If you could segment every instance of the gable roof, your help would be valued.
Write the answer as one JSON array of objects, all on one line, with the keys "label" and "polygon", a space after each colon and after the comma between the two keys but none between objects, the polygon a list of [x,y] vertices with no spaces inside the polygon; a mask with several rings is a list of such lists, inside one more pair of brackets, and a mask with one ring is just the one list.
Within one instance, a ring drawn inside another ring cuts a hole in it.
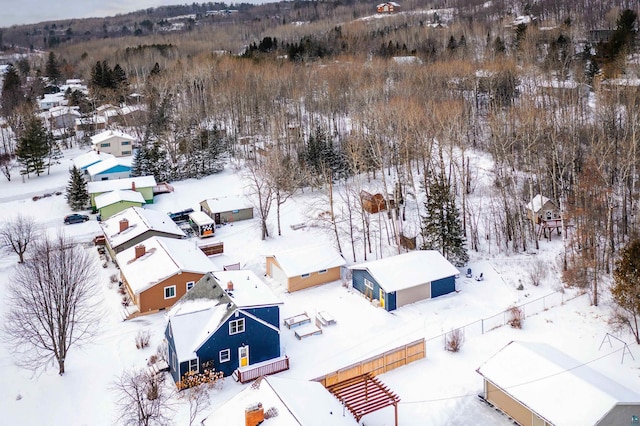
[{"label": "gable roof", "polygon": [[136,140],[136,138],[123,132],[116,130],[106,130],[91,137],[91,141],[93,145],[101,143],[115,137],[120,138],[125,140],[134,141]]},{"label": "gable roof", "polygon": [[253,385],[246,388],[212,413],[201,423],[206,426],[211,426],[220,424],[235,425],[244,424],[246,408],[257,403],[261,403],[265,412],[272,407],[277,410],[278,415],[265,420],[264,426],[355,426],[359,424],[348,411],[343,414],[342,404],[319,382],[282,378],[274,376],[266,376],[261,378]]},{"label": "gable roof", "polygon": [[251,204],[245,197],[241,196],[225,196],[227,197],[222,197],[206,199],[200,202],[201,205],[206,205],[210,212],[216,213],[217,212],[224,212],[250,208],[254,208]]},{"label": "gable roof", "polygon": [[544,205],[548,202],[552,200],[540,194],[538,194],[527,204],[527,208],[535,213],[536,213],[541,210]]},{"label": "gable roof", "polygon": [[[241,271],[225,271],[224,275],[218,272],[205,274],[169,311],[169,318],[176,354],[180,362],[195,358],[195,351],[206,342],[210,335],[219,329],[235,311],[253,307],[278,305],[282,303],[266,284],[261,281],[253,271],[243,270]],[[262,324],[279,332],[277,328],[242,310],[243,314]],[[232,281],[234,286],[232,291],[226,291],[228,281]]]},{"label": "gable roof", "polygon": [[126,190],[117,190],[98,195],[95,200],[96,208],[99,209],[122,201],[137,202],[145,205],[145,200],[141,193],[136,191]]},{"label": "gable roof", "polygon": [[92,150],[75,157],[72,161],[75,166],[80,170],[83,170],[92,165],[104,160],[111,158],[116,158],[112,154],[101,152],[97,152]]},{"label": "gable roof", "polygon": [[548,421],[558,426],[597,424],[616,404],[624,402],[640,405],[640,395],[588,366],[545,343],[512,341],[476,370],[484,378],[505,391],[514,398]]},{"label": "gable roof", "polygon": [[[186,234],[164,213],[153,210],[145,209],[138,207],[130,207],[112,216],[106,220],[100,223],[103,232],[109,243],[109,246],[114,249],[142,234],[150,230],[172,235],[181,238],[186,237]],[[120,232],[120,221],[124,219],[128,220],[128,227],[124,231]]]},{"label": "gable roof", "polygon": [[385,258],[353,265],[349,269],[362,270],[367,270],[370,274],[385,291],[389,292],[398,291],[459,274],[458,269],[436,250],[417,250]]},{"label": "gable roof", "polygon": [[142,241],[145,248],[145,254],[139,258],[135,258],[136,245],[131,247],[117,254],[116,259],[122,273],[134,294],[138,294],[169,278],[182,272],[205,273],[209,272],[213,266],[206,255],[191,241],[154,236]]},{"label": "gable roof", "polygon": [[276,260],[287,277],[291,277],[346,265],[346,262],[340,253],[329,244],[318,244],[309,246],[299,247],[295,249],[278,252],[272,255]]},{"label": "gable roof", "polygon": [[147,188],[156,186],[156,179],[152,176],[141,176],[132,178],[108,180],[104,181],[88,182],[87,186],[87,190],[89,194],[101,193],[119,189],[131,189],[133,184],[137,188]]},{"label": "gable roof", "polygon": [[98,162],[91,165],[87,167],[87,171],[90,176],[94,176],[98,174],[106,172],[112,169],[118,169],[118,171],[130,171],[131,167],[130,162],[124,161],[120,159],[113,157]]}]

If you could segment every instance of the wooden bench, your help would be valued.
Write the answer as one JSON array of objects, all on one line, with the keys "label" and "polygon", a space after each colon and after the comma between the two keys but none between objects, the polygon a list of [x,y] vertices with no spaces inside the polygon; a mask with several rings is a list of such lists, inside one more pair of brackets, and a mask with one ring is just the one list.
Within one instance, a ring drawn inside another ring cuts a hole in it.
[{"label": "wooden bench", "polygon": [[296,329],[295,333],[296,339],[300,340],[305,337],[308,337],[313,335],[322,334],[322,329],[314,324],[306,324]]},{"label": "wooden bench", "polygon": [[306,324],[311,322],[311,318],[305,313],[307,312],[290,317],[284,319],[284,324],[288,329]]},{"label": "wooden bench", "polygon": [[318,321],[322,326],[334,325],[337,323],[336,322],[332,315],[326,311],[321,311],[317,313],[316,317]]}]

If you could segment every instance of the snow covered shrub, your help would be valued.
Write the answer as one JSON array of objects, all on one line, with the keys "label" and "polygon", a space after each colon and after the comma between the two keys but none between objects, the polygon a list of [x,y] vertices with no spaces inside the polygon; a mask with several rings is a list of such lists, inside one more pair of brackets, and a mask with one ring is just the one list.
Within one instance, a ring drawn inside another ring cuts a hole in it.
[{"label": "snow covered shrub", "polygon": [[528,272],[531,284],[535,286],[539,286],[546,278],[548,274],[548,267],[546,263],[539,259],[531,263],[531,267]]},{"label": "snow covered shrub", "polygon": [[507,323],[513,328],[522,329],[522,324],[524,320],[524,313],[521,308],[517,307],[518,306],[513,306],[507,310],[509,317]]},{"label": "snow covered shrub", "polygon": [[116,274],[112,274],[110,277],[110,281],[111,283],[115,283],[118,282],[118,275]]},{"label": "snow covered shrub", "polygon": [[135,340],[136,347],[137,349],[141,349],[146,347],[149,346],[150,336],[150,334],[148,330],[139,330],[138,334],[136,335]]},{"label": "snow covered shrub", "polygon": [[459,352],[464,342],[464,333],[462,328],[453,329],[453,330],[446,334],[445,339],[445,350],[452,352]]},{"label": "snow covered shrub", "polygon": [[278,409],[275,407],[271,407],[264,412],[264,416],[265,420],[268,419],[273,418],[278,416]]}]

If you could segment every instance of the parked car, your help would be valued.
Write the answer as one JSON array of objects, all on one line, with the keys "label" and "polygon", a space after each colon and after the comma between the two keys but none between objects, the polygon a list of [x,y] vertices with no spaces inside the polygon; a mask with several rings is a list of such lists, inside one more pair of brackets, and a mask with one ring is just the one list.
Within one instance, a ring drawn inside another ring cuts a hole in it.
[{"label": "parked car", "polygon": [[93,242],[96,245],[105,245],[106,243],[106,237],[102,234],[101,234],[94,237]]},{"label": "parked car", "polygon": [[89,216],[80,214],[71,214],[66,216],[65,215],[64,222],[66,224],[73,224],[85,222],[89,220]]}]

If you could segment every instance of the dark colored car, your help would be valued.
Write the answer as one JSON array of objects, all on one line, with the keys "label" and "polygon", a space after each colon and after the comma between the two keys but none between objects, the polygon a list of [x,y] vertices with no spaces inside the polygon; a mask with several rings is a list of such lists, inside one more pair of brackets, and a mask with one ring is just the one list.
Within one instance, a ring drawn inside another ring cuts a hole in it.
[{"label": "dark colored car", "polygon": [[85,222],[89,220],[89,216],[80,214],[71,214],[66,216],[65,215],[64,222],[66,224],[73,224]]}]

